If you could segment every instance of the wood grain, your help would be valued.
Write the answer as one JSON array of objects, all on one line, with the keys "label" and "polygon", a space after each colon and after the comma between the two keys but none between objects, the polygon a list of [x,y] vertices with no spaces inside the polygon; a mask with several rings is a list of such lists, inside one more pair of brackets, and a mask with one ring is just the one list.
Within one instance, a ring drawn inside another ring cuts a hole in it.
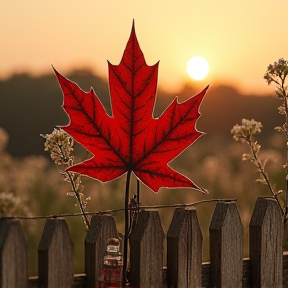
[{"label": "wood grain", "polygon": [[28,264],[27,247],[22,230],[19,220],[15,219],[0,219],[0,274],[0,288],[26,288],[28,285]]},{"label": "wood grain", "polygon": [[209,229],[210,235],[210,254],[211,268],[213,287],[231,287],[236,288],[242,286],[243,263],[243,228],[236,204],[235,202],[219,202],[216,206]]},{"label": "wood grain", "polygon": [[202,261],[202,235],[197,216],[196,209],[192,208],[188,209],[179,208],[175,210],[167,235],[167,281],[168,287],[182,288],[191,287],[202,287],[201,271]]},{"label": "wood grain", "polygon": [[130,280],[132,287],[158,288],[162,286],[163,253],[163,248],[164,234],[158,211],[146,211],[144,210],[139,213],[137,225],[130,238]]},{"label": "wood grain", "polygon": [[87,288],[98,288],[99,286],[98,280],[102,264],[106,251],[106,243],[109,238],[118,238],[118,235],[114,218],[109,215],[96,215],[92,217],[89,229],[85,239],[85,270],[87,277]]},{"label": "wood grain", "polygon": [[70,236],[69,230],[65,219],[47,219],[45,225],[39,245],[38,250],[39,287],[44,288],[70,288],[74,277],[74,253],[72,240]]},{"label": "wood grain", "polygon": [[269,287],[278,288],[282,287],[283,281],[283,250],[282,246],[283,242],[283,226],[281,213],[277,203],[273,198],[258,198],[254,210],[249,227],[249,232],[251,272],[251,276],[252,286],[256,288],[259,287]]}]

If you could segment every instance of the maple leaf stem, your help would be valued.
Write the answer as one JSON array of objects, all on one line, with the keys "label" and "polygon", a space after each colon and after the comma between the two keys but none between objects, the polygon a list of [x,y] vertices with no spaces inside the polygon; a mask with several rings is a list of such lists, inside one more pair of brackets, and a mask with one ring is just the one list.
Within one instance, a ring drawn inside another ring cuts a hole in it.
[{"label": "maple leaf stem", "polygon": [[138,203],[137,208],[137,216],[139,214],[140,202],[140,182],[138,178],[137,179],[137,205]]},{"label": "maple leaf stem", "polygon": [[127,173],[126,179],[125,198],[125,227],[124,242],[123,261],[123,288],[128,282],[126,276],[127,268],[128,240],[129,234],[129,218],[129,199],[130,185],[131,175],[132,171],[130,169]]}]

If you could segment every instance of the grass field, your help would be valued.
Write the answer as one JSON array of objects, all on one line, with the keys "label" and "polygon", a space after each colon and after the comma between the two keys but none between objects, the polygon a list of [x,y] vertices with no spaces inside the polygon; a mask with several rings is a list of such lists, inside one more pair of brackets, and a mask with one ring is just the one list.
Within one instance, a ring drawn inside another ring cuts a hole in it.
[{"label": "grass field", "polygon": [[[248,238],[247,231],[256,199],[260,196],[271,196],[266,186],[256,183],[257,171],[251,163],[242,161],[242,154],[247,152],[248,147],[233,141],[232,136],[230,141],[223,139],[212,139],[206,134],[171,163],[172,167],[190,178],[198,185],[208,190],[210,194],[206,195],[190,189],[168,189],[162,188],[157,195],[142,185],[141,189],[141,205],[175,204],[190,203],[204,199],[225,198],[236,198],[244,228],[244,241],[247,247]],[[12,206],[8,209],[8,214],[12,216],[17,215],[48,215],[78,212],[78,207],[75,207],[76,198],[66,196],[70,189],[69,183],[64,182],[60,170],[47,158],[40,156],[31,156],[21,159],[11,157],[5,150],[5,139],[8,135],[1,134],[2,144],[0,154],[0,200],[1,210],[10,201]],[[92,198],[88,205],[87,211],[103,211],[110,209],[123,208],[124,201],[125,175],[118,179],[104,184],[92,179],[83,177],[85,189],[84,194]],[[283,139],[276,134],[264,145],[271,148],[262,150],[261,155],[270,159],[267,168],[272,182],[276,184],[278,190],[285,188],[285,172],[282,167],[284,157],[281,153]],[[30,275],[37,275],[37,248],[44,226],[45,220],[21,220],[24,230],[29,249],[30,259]],[[74,244],[75,256],[75,273],[84,273],[84,242],[86,231],[81,217],[68,217],[67,221]],[[203,235],[203,261],[209,260],[209,226],[214,209],[216,203],[204,203],[196,206]],[[167,232],[175,208],[164,208],[159,210],[164,231]],[[124,231],[123,226],[124,212],[114,214],[118,229],[122,234]],[[133,178],[131,191],[136,190],[135,178]],[[11,195],[11,199],[5,200],[5,195]],[[248,256],[246,248],[244,257]]]}]

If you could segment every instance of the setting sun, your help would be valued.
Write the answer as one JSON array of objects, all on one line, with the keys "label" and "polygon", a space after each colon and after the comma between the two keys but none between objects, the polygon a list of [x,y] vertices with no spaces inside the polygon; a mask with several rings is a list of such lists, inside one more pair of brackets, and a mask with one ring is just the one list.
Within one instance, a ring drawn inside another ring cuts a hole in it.
[{"label": "setting sun", "polygon": [[189,76],[190,77],[194,80],[195,80],[199,81],[203,79],[208,75],[209,71],[209,66],[208,61],[204,58],[200,56],[194,56],[196,57],[192,57],[187,63],[186,69]]}]

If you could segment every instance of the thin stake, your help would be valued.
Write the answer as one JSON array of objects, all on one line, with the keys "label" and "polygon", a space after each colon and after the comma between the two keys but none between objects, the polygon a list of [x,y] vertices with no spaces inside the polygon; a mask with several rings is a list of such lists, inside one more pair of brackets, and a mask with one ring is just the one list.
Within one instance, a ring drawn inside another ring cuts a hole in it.
[{"label": "thin stake", "polygon": [[126,277],[127,263],[128,244],[129,222],[129,199],[130,183],[131,175],[132,171],[128,171],[127,174],[126,180],[125,197],[125,225],[124,244],[124,249],[123,254],[124,252],[123,259],[123,286],[127,286],[126,285],[128,282]]},{"label": "thin stake", "polygon": [[136,219],[138,222],[138,218],[140,207],[140,182],[138,178],[137,179],[137,215]]}]

